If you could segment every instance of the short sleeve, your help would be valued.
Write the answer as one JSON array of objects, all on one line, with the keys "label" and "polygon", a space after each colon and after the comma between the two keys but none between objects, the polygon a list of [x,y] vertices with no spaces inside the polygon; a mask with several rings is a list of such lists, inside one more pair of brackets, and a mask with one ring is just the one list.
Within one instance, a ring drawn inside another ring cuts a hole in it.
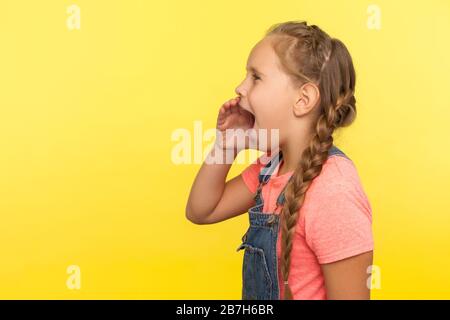
[{"label": "short sleeve", "polygon": [[251,164],[242,171],[241,174],[242,177],[244,182],[250,191],[252,193],[256,193],[258,185],[259,185],[259,174],[264,165],[268,163],[264,162],[267,161],[268,157],[270,157],[270,152],[267,152],[262,155]]},{"label": "short sleeve", "polygon": [[327,184],[322,183],[322,189],[313,195],[313,199],[309,199],[311,204],[305,219],[305,233],[306,241],[315,254],[320,264],[330,263],[373,250],[372,219],[371,208],[367,198],[361,188],[353,183],[344,181],[342,182],[334,182]]}]

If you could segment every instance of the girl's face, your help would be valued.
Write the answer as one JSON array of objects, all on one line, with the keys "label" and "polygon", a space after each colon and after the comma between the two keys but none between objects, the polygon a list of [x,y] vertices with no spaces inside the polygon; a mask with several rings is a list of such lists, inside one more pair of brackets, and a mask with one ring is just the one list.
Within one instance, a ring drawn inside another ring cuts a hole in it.
[{"label": "girl's face", "polygon": [[254,129],[266,129],[269,137],[272,129],[279,129],[279,134],[280,144],[284,139],[283,133],[287,132],[293,116],[292,108],[298,95],[298,91],[294,88],[291,80],[287,74],[281,70],[281,66],[278,58],[270,43],[270,37],[265,37],[255,45],[250,54],[247,64],[247,73],[245,78],[235,90],[237,94],[241,96],[240,106],[252,113],[255,117]]}]

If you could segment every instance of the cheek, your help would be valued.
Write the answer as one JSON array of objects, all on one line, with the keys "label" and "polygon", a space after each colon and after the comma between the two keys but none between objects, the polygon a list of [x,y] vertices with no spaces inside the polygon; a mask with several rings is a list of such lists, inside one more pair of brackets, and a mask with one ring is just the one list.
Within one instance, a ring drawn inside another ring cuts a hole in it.
[{"label": "cheek", "polygon": [[251,106],[255,113],[256,119],[256,125],[258,128],[273,129],[278,129],[282,127],[285,121],[286,115],[287,110],[285,106],[286,102],[282,100],[283,94],[268,90],[253,90],[248,97],[250,106]]}]

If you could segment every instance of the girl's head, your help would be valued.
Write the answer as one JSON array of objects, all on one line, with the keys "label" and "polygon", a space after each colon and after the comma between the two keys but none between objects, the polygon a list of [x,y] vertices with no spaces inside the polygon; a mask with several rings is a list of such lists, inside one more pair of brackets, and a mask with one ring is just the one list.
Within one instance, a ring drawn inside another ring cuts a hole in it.
[{"label": "girl's head", "polygon": [[292,125],[295,117],[291,114],[294,104],[294,100],[297,93],[295,89],[294,84],[287,72],[283,70],[280,60],[275,51],[274,46],[276,38],[269,35],[257,43],[250,53],[247,64],[247,74],[245,78],[236,89],[236,93],[241,97],[239,104],[255,116],[254,128],[258,130],[276,130],[286,132],[286,129]]},{"label": "girl's head", "polygon": [[280,215],[281,231],[281,269],[284,285],[284,299],[292,299],[292,293],[287,282],[289,273],[293,234],[298,220],[299,210],[303,203],[306,192],[314,178],[320,174],[323,165],[333,144],[333,133],[335,129],[350,125],[356,117],[355,82],[355,72],[351,57],[345,45],[339,40],[330,36],[315,25],[308,25],[303,21],[289,21],[271,26],[264,37],[252,50],[247,66],[249,72],[244,80],[235,90],[241,97],[240,106],[255,114],[255,129],[279,129],[280,147],[295,132],[301,132],[298,126],[302,126],[304,132],[308,132],[308,146],[303,152],[300,160],[285,189],[285,202]]},{"label": "girl's head", "polygon": [[[303,21],[290,21],[274,25],[268,30],[265,37],[257,43],[251,51],[247,63],[247,75],[236,89],[236,93],[241,97],[240,105],[255,116],[254,128],[267,130],[278,129],[280,146],[284,145],[289,136],[300,127],[313,135],[320,115],[329,114],[340,119],[329,119],[332,126],[336,127],[349,125],[356,115],[354,94],[355,74],[351,58],[344,44],[337,39],[332,38],[318,27],[314,25],[309,26]],[[338,114],[327,112],[331,109],[338,110]]]}]

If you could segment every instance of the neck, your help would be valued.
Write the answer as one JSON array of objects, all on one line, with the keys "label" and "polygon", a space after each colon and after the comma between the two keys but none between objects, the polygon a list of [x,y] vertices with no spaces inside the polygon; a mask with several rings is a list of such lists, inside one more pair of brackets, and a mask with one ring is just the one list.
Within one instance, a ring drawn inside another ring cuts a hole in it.
[{"label": "neck", "polygon": [[277,175],[281,175],[295,170],[299,164],[303,151],[309,146],[312,136],[311,134],[304,133],[302,134],[294,135],[294,137],[299,137],[299,139],[291,139],[284,144],[280,145],[280,149],[283,155],[283,159]]}]

